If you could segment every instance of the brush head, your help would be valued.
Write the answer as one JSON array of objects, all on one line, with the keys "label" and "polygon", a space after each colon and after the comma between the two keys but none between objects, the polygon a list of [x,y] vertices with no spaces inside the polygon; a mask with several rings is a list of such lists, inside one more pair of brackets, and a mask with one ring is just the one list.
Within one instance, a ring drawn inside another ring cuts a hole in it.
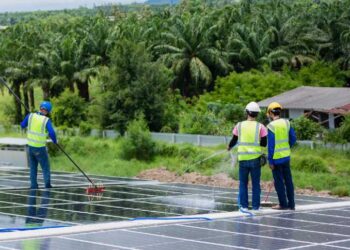
[{"label": "brush head", "polygon": [[101,184],[99,185],[91,185],[86,189],[86,193],[89,195],[99,194],[104,192],[105,191],[105,187]]},{"label": "brush head", "polygon": [[86,189],[86,193],[89,201],[97,200],[101,200],[103,195],[104,190],[105,192],[105,187],[101,184],[97,184],[99,185],[91,185]]}]

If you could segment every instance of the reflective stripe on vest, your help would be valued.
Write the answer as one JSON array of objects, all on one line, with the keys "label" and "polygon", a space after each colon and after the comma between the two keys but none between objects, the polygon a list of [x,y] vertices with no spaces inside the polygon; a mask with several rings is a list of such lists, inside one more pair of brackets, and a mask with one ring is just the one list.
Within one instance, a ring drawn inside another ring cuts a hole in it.
[{"label": "reflective stripe on vest", "polygon": [[46,145],[46,141],[48,133],[47,133],[46,129],[46,125],[49,119],[45,116],[33,113],[29,116],[27,136],[28,144],[28,145],[34,147],[45,147]]},{"label": "reflective stripe on vest", "polygon": [[260,157],[262,153],[261,151],[260,140],[260,125],[258,122],[254,121],[246,121],[238,123],[237,127],[238,133],[238,159],[239,161],[256,159]]},{"label": "reflective stripe on vest", "polygon": [[284,119],[278,119],[274,121],[273,121],[268,125],[268,129],[275,134],[275,145],[273,159],[279,159],[283,158],[288,157],[292,154],[291,153],[289,142],[289,136],[290,124],[288,120]]}]

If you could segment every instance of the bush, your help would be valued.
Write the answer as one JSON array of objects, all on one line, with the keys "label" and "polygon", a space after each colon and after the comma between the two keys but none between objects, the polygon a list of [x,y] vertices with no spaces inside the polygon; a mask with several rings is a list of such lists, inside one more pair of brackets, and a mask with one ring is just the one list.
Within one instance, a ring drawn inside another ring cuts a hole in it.
[{"label": "bush", "polygon": [[313,63],[306,67],[302,67],[300,71],[296,72],[292,75],[292,78],[297,81],[302,85],[311,86],[334,87],[342,87],[345,82],[344,74],[335,63],[333,64],[329,62],[317,61]]},{"label": "bush", "polygon": [[233,72],[225,77],[217,78],[215,85],[215,90],[200,97],[199,102],[203,102],[207,103],[212,102],[218,102],[226,104],[230,103],[233,104],[239,104],[244,105],[252,101],[259,101],[294,88],[300,86],[299,82],[292,79],[286,72],[278,73],[270,71],[261,72],[256,70],[252,70],[248,72],[239,73]]},{"label": "bush", "polygon": [[331,190],[331,194],[334,195],[338,195],[336,196],[342,197],[349,196],[350,194],[350,192],[349,187],[345,186],[339,186],[337,187],[336,187]]},{"label": "bush", "polygon": [[122,140],[122,145],[120,155],[120,157],[127,160],[134,159],[142,160],[147,161],[152,160],[155,155],[156,151],[156,144],[152,139],[150,131],[144,118],[144,116],[140,116],[128,124],[127,128],[127,132],[126,136]]},{"label": "bush", "polygon": [[79,134],[83,136],[89,136],[91,133],[92,128],[91,124],[90,124],[86,122],[82,121],[79,125]]},{"label": "bush", "polygon": [[350,115],[347,115],[342,123],[340,127],[332,131],[330,131],[326,134],[326,138],[325,138],[327,142],[338,143],[344,143],[350,142]]},{"label": "bush", "polygon": [[317,123],[303,116],[300,117],[295,119],[291,122],[291,125],[294,129],[296,133],[298,140],[310,140],[314,139],[315,136],[322,131],[322,130],[321,126]]},{"label": "bush", "polygon": [[81,121],[86,120],[86,104],[84,100],[76,94],[71,92],[67,89],[57,98],[53,98],[53,106],[52,119],[55,125],[57,126],[74,127],[79,125]]},{"label": "bush", "polygon": [[305,156],[298,159],[294,159],[293,164],[293,169],[298,170],[303,172],[316,173],[329,173],[330,171],[327,166],[325,162],[322,158],[313,156]]},{"label": "bush", "polygon": [[185,133],[194,134],[217,135],[227,135],[231,133],[232,128],[236,123],[245,119],[244,107],[240,105],[236,104],[223,104],[214,102],[210,102],[204,106],[198,103],[197,109],[190,111],[182,116],[180,124],[180,132]]}]

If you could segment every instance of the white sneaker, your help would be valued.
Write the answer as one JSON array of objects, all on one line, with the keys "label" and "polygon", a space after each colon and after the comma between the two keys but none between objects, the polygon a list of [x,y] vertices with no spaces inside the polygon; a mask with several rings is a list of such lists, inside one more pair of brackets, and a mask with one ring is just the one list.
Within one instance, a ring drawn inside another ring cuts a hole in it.
[{"label": "white sneaker", "polygon": [[251,212],[255,215],[261,215],[263,213],[263,209],[259,208],[260,209],[253,209]]},{"label": "white sneaker", "polygon": [[242,206],[239,210],[240,212],[246,215],[248,214],[252,214],[251,213],[248,209],[249,208],[243,208]]}]

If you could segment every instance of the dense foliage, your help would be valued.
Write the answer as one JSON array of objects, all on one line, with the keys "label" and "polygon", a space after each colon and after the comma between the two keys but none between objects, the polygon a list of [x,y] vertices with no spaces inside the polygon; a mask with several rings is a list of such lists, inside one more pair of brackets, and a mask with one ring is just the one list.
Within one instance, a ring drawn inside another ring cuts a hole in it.
[{"label": "dense foliage", "polygon": [[[67,88],[82,98],[94,115],[88,116],[94,126],[117,129],[121,132],[125,131],[127,123],[133,119],[138,112],[144,113],[146,122],[152,131],[175,131],[182,128],[184,132],[201,132],[200,125],[213,123],[226,126],[231,118],[222,112],[232,113],[233,108],[222,106],[226,111],[218,112],[202,109],[211,103],[243,105],[252,100],[257,101],[300,85],[341,86],[349,82],[350,56],[350,15],[348,11],[350,0],[334,1],[243,0],[239,2],[186,0],[175,6],[157,8],[137,5],[125,10],[121,6],[90,10],[40,12],[20,14],[2,14],[2,20],[10,20],[6,29],[0,31],[0,75],[5,76],[15,92],[30,109],[35,109],[35,98],[47,100],[61,96]],[[180,110],[173,101],[176,97],[179,92],[189,104],[197,103],[194,98],[206,93],[198,102],[199,107]],[[22,119],[25,112],[20,105],[15,103],[13,122],[17,123]],[[95,78],[100,92],[91,96],[91,80]],[[182,123],[176,124],[179,119],[183,121],[193,120],[197,125]],[[42,97],[34,94],[37,88],[42,89]],[[213,127],[207,133],[217,133]]]},{"label": "dense foliage", "polygon": [[294,129],[296,133],[297,138],[300,140],[310,140],[315,139],[316,136],[322,132],[322,130],[321,125],[305,117],[302,116],[293,120],[291,123],[291,125]]}]

